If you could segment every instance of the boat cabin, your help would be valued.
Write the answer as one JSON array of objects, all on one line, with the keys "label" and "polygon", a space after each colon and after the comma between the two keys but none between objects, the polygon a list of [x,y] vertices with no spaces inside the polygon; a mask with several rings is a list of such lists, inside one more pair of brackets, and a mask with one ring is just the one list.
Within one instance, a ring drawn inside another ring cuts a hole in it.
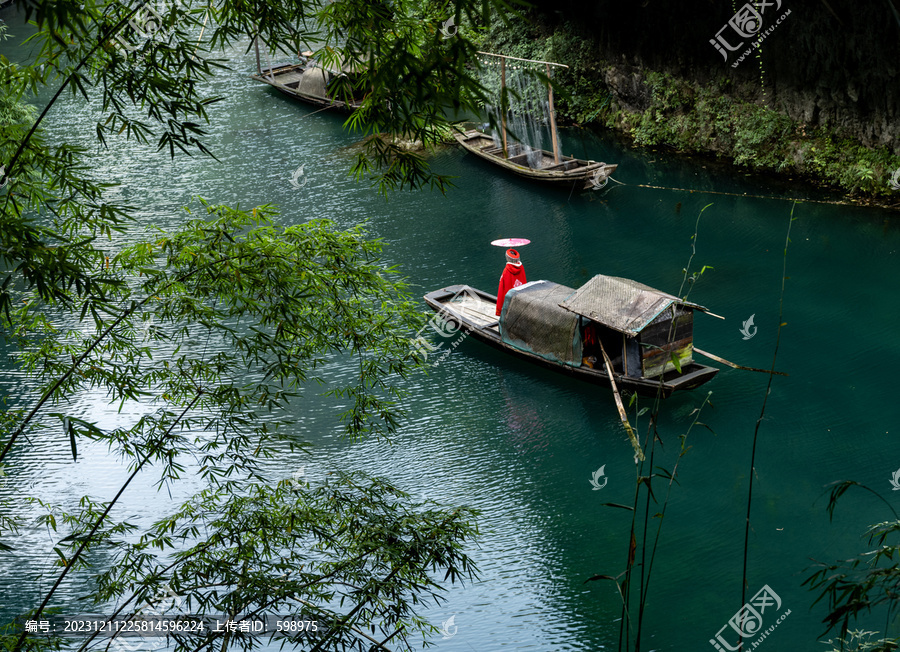
[{"label": "boat cabin", "polygon": [[[353,83],[358,71],[354,65],[344,64],[339,68],[325,64],[312,58],[313,52],[306,52],[301,55],[303,62],[282,64],[259,69],[259,73],[250,77],[270,85],[286,95],[313,105],[333,107],[349,111],[355,110],[365,95],[364,91],[355,87]],[[350,104],[344,104],[343,93],[336,93],[336,84],[346,78],[351,83],[352,97]]]},{"label": "boat cabin", "polygon": [[577,290],[547,281],[538,281],[510,290],[505,299],[500,321],[500,331],[503,342],[514,348],[572,367],[605,368],[600,345],[608,355],[616,375],[635,378],[655,378],[674,370],[684,369],[693,362],[693,310],[704,308],[629,279],[597,275]]}]

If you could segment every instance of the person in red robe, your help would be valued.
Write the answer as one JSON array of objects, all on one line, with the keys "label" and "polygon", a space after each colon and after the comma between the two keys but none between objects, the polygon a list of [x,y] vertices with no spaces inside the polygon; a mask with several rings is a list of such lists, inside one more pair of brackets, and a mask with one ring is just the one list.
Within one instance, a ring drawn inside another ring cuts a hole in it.
[{"label": "person in red robe", "polygon": [[519,259],[519,253],[514,249],[507,249],[506,256],[507,263],[501,275],[497,296],[496,315],[499,316],[507,293],[510,289],[523,285],[527,282],[524,268]]}]

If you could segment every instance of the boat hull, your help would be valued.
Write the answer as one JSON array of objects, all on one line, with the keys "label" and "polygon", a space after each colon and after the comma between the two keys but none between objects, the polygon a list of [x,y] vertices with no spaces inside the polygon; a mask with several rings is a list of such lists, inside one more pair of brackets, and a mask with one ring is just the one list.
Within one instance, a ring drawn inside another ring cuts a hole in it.
[{"label": "boat hull", "polygon": [[[501,340],[497,319],[493,314],[497,296],[463,285],[453,285],[425,294],[424,299],[431,309],[440,313],[445,320],[455,321],[461,330],[479,341],[516,357],[577,379],[605,386],[610,386],[609,377],[604,368],[576,367],[554,362],[528,352],[513,348]],[[682,368],[682,373],[670,372],[659,378],[637,378],[615,374],[615,380],[620,391],[632,391],[642,395],[667,397],[676,391],[693,389],[712,379],[719,369],[693,362]],[[474,307],[470,308],[464,304],[456,305],[452,300],[464,293],[472,298],[468,303]]]},{"label": "boat hull", "polygon": [[517,154],[516,145],[510,145],[507,152],[512,155],[505,158],[490,136],[476,130],[455,134],[456,141],[467,151],[488,162],[526,179],[569,189],[574,185],[580,186],[585,190],[604,187],[609,176],[616,170],[617,165],[575,158],[561,155],[559,164],[555,162],[553,153],[545,150],[537,150],[540,154],[538,167],[530,167],[524,164],[529,156],[523,153]]},{"label": "boat hull", "polygon": [[263,68],[259,74],[250,75],[253,79],[268,84],[283,94],[295,100],[314,106],[325,108],[331,108],[341,112],[350,113],[359,108],[360,104],[355,102],[348,104],[342,101],[327,97],[323,97],[302,92],[298,88],[300,77],[306,69],[305,64],[281,64],[267,68]]}]

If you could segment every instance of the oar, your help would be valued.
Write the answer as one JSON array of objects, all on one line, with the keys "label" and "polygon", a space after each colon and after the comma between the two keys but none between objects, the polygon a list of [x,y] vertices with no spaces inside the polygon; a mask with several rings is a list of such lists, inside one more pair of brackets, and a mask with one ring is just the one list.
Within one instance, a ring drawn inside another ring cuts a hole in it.
[{"label": "oar", "polygon": [[611,362],[603,347],[602,343],[600,343],[600,348],[610,381],[620,418],[627,432],[638,459],[644,461],[645,457],[637,439],[637,437],[628,419],[621,396],[619,392],[614,378],[614,374]]},{"label": "oar", "polygon": [[777,374],[775,375],[790,376],[787,373],[778,371],[773,371],[765,369],[749,367],[733,363],[713,354],[703,351],[693,346],[693,351],[711,359],[731,367],[733,368],[752,371],[756,372]]}]

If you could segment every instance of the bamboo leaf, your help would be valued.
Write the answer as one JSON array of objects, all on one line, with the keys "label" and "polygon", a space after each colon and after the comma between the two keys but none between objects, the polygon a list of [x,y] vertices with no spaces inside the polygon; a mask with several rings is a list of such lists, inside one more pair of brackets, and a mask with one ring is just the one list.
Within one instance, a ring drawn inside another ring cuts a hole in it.
[{"label": "bamboo leaf", "polygon": [[75,431],[72,425],[67,418],[64,423],[64,426],[68,432],[71,450],[73,457],[73,461],[77,461],[77,447],[75,435]]},{"label": "bamboo leaf", "polygon": [[592,581],[609,580],[617,583],[617,578],[607,575],[598,574],[590,577],[591,578],[586,579],[584,583],[590,582]]},{"label": "bamboo leaf", "polygon": [[607,506],[624,509],[628,511],[634,511],[634,507],[622,504],[608,502],[600,504],[603,506]]},{"label": "bamboo leaf", "polygon": [[676,370],[679,374],[682,373],[682,369],[680,360],[676,353],[672,352],[670,355],[671,360]]}]

